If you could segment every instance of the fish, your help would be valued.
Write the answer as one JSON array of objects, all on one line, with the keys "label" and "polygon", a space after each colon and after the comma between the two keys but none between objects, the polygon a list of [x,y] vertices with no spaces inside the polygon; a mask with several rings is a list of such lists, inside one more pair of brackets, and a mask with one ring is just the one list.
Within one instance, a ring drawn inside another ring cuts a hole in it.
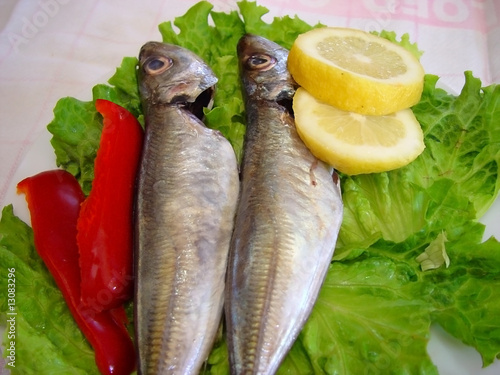
[{"label": "fish", "polygon": [[274,374],[277,370],[309,317],[332,259],[343,215],[343,205],[338,175],[331,167],[316,158],[304,144],[297,133],[293,115],[292,101],[297,86],[287,69],[288,50],[261,36],[246,34],[238,42],[237,49],[247,122],[241,170],[240,195],[229,255],[225,305],[226,336],[231,374]]},{"label": "fish", "polygon": [[239,191],[239,174],[236,155],[230,143],[219,131],[208,128],[202,121],[204,109],[212,100],[217,78],[205,62],[193,52],[180,46],[152,41],[143,45],[140,51],[137,72],[139,89],[145,122],[144,146],[139,169],[135,207],[134,290],[134,318],[139,374],[198,374],[206,359],[218,333],[222,319],[227,259]]}]

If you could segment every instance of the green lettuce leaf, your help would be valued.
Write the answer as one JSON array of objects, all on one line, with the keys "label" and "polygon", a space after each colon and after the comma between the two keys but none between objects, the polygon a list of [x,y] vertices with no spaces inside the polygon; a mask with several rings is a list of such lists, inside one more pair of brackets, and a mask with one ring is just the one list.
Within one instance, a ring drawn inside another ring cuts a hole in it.
[{"label": "green lettuce leaf", "polygon": [[[15,338],[7,338],[8,331],[4,332],[3,344],[14,342],[15,352],[15,361],[6,358],[11,375],[46,374],[99,374],[95,361],[93,351],[76,324],[61,294],[49,272],[35,251],[31,228],[14,215],[12,204],[3,208],[0,224],[0,263],[3,267],[0,276],[0,312],[3,324],[8,319],[15,318]],[[8,268],[15,268],[15,311],[10,310],[7,301]],[[4,358],[10,353],[4,350]]]},{"label": "green lettuce leaf", "polygon": [[421,101],[412,108],[424,131],[426,149],[416,160],[405,167],[386,173],[342,177],[343,196],[345,205],[344,218],[336,254],[337,258],[347,256],[342,252],[357,248],[357,243],[378,237],[394,241],[402,241],[411,234],[424,229],[431,230],[459,226],[465,222],[480,218],[488,209],[498,195],[499,186],[500,146],[499,141],[500,117],[492,115],[500,112],[500,86],[481,87],[481,82],[469,72],[465,72],[465,84],[460,96],[454,96],[436,87],[438,76],[425,75],[425,85]]},{"label": "green lettuce leaf", "polygon": [[337,373],[341,374],[362,373],[367,369],[372,373],[436,374],[437,370],[430,360],[426,349],[431,324],[436,321],[448,332],[468,345],[475,346],[482,355],[484,365],[489,365],[500,352],[500,345],[498,333],[498,313],[500,309],[500,244],[494,239],[481,243],[484,226],[469,223],[450,234],[447,251],[452,261],[450,267],[425,272],[421,271],[415,259],[437,235],[420,232],[399,243],[381,240],[370,246],[362,256],[357,259],[333,263],[312,315],[301,335],[302,345],[308,353],[316,373]]},{"label": "green lettuce leaf", "polygon": [[[433,321],[439,324],[449,333],[469,346],[475,347],[482,356],[483,366],[487,366],[500,356],[500,327],[498,321],[500,309],[500,247],[498,241],[492,238],[483,243],[478,243],[481,239],[483,229],[480,224],[475,227],[468,227],[463,230],[468,233],[456,241],[447,243],[447,251],[453,264],[448,268],[440,268],[434,272],[425,272],[421,276],[428,302],[432,304],[431,316]],[[478,236],[473,239],[474,230]]]},{"label": "green lettuce leaf", "polygon": [[460,94],[455,97],[435,87],[439,77],[427,75],[423,94],[421,100],[413,110],[424,131],[426,147],[424,155],[408,166],[413,182],[426,188],[438,178],[446,177],[454,182],[459,194],[465,195],[473,205],[478,219],[484,214],[496,197],[499,189],[500,141],[499,135],[500,123],[500,86],[494,85],[483,89],[480,80],[467,71],[465,75],[465,84]]},{"label": "green lettuce leaf", "polygon": [[93,99],[89,101],[81,101],[75,98],[67,97],[60,99],[53,110],[54,118],[47,126],[48,131],[53,135],[51,141],[56,157],[56,164],[74,175],[78,180],[84,192],[87,196],[90,192],[94,175],[94,162],[99,144],[102,128],[102,117],[95,108],[95,99],[106,99],[114,102],[126,108],[142,122],[142,114],[136,76],[137,58],[127,58],[123,59],[122,64],[108,81],[111,85],[99,84],[92,89]]},{"label": "green lettuce leaf", "polygon": [[[481,88],[481,81],[465,71],[465,84],[460,94],[455,96],[438,87],[438,77],[426,74],[424,90],[420,102],[412,108],[424,131],[426,148],[422,155],[406,167],[386,173],[341,177],[344,205],[344,218],[333,261],[316,305],[308,322],[279,370],[279,374],[355,374],[362,373],[415,374],[438,374],[426,350],[431,325],[437,323],[453,336],[476,349],[481,355],[485,366],[493,362],[500,354],[500,244],[494,239],[482,242],[484,227],[476,222],[496,198],[499,190],[500,88],[496,85]],[[239,77],[236,44],[240,37],[247,32],[261,35],[289,48],[298,34],[323,25],[311,26],[296,17],[276,17],[268,24],[261,19],[269,10],[252,2],[238,2],[238,10],[226,13],[213,11],[213,4],[201,0],[184,15],[159,25],[160,36],[163,41],[187,47],[207,61],[219,78],[213,109],[205,111],[207,125],[222,132],[232,144],[237,156],[241,159],[245,129],[245,112]],[[43,266],[33,252],[32,236],[28,228],[13,217],[11,208],[5,208],[0,227],[0,263],[8,265],[16,258],[15,268],[30,274],[26,281],[25,297],[18,299],[19,310],[27,322],[20,322],[19,334],[31,335],[19,341],[19,352],[32,357],[22,364],[36,373],[52,373],[54,363],[60,364],[60,372],[95,371],[94,367],[88,370],[79,363],[93,364],[91,351],[62,305],[61,297]],[[99,142],[102,120],[93,107],[96,98],[105,98],[125,107],[143,121],[136,79],[137,57],[126,57],[109,82],[93,87],[93,101],[83,102],[73,98],[61,98],[54,110],[54,119],[48,126],[59,165],[75,175],[87,193],[90,189],[93,177],[93,162]],[[440,234],[445,234],[450,265],[423,272],[416,259]],[[202,372],[206,374],[229,374],[226,343],[222,331]],[[399,39],[394,32],[384,32],[379,35],[403,46],[419,58],[422,53],[406,34]],[[49,319],[57,305],[62,328]],[[70,345],[58,340],[62,333],[75,337]],[[32,353],[37,350],[43,351],[43,359]],[[2,303],[0,311],[6,313],[7,305]],[[45,319],[42,324],[28,317]],[[44,280],[41,287],[34,280]],[[26,252],[29,256],[12,256]]]}]

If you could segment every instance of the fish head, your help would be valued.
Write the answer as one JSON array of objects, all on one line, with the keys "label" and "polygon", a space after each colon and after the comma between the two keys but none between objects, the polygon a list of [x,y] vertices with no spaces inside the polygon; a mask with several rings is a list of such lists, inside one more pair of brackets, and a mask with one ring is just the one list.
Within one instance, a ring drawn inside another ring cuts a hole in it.
[{"label": "fish head", "polygon": [[288,100],[292,99],[296,89],[297,85],[291,76],[287,68],[288,50],[273,42],[263,37],[251,34],[246,34],[238,41],[237,51],[242,79],[246,94],[256,99],[273,101]]},{"label": "fish head", "polygon": [[193,106],[197,103],[201,111],[203,106],[208,107],[212,103],[217,78],[211,69],[198,55],[187,49],[176,45],[152,41],[143,45],[139,53],[138,82],[143,106],[179,104]]}]

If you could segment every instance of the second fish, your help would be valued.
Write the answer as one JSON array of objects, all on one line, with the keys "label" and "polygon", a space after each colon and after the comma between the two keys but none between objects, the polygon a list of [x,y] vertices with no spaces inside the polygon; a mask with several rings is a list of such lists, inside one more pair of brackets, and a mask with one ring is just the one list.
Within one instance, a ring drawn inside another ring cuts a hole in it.
[{"label": "second fish", "polygon": [[295,91],[295,84],[287,70],[287,50],[259,36],[247,35],[239,41],[238,52],[246,102],[247,128],[242,169],[241,191],[230,253],[225,309],[231,374],[274,374],[300,332],[312,309],[332,258],[343,213],[343,207],[337,175],[326,165],[314,157],[298,136],[291,110],[292,99]]}]

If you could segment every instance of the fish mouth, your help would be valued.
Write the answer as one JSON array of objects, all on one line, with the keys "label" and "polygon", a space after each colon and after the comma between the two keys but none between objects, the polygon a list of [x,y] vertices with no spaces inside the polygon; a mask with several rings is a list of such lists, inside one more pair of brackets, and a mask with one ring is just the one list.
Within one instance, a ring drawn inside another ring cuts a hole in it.
[{"label": "fish mouth", "polygon": [[292,118],[296,118],[294,117],[293,104],[293,98],[288,97],[284,97],[286,98],[279,99],[275,102],[282,107],[289,113]]},{"label": "fish mouth", "polygon": [[210,86],[199,94],[194,100],[188,100],[191,99],[183,95],[172,98],[171,104],[175,104],[187,111],[196,117],[202,122],[205,116],[204,112],[204,108],[211,110],[213,106],[214,100],[215,90],[215,86]]}]

